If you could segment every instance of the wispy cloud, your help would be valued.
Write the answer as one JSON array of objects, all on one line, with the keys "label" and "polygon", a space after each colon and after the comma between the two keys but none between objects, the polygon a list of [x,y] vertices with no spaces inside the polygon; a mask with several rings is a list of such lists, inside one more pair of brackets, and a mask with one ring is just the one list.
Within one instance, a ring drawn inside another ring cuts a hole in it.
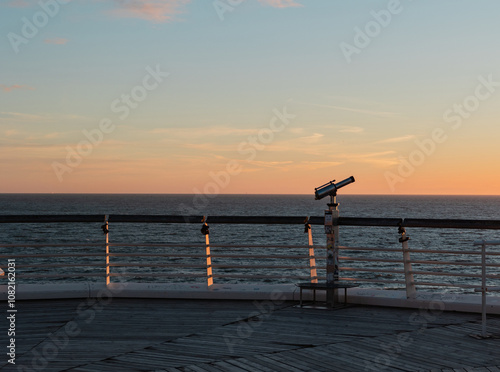
[{"label": "wispy cloud", "polygon": [[346,107],[342,106],[330,105],[311,103],[305,102],[297,102],[297,103],[314,107],[327,108],[342,111],[346,111],[351,112],[371,115],[381,117],[392,117],[398,114],[394,113],[395,112],[379,111],[369,110],[360,108]]},{"label": "wispy cloud", "polygon": [[54,38],[50,39],[46,39],[45,38],[44,43],[49,44],[63,45],[67,43],[68,41],[68,39],[64,38]]},{"label": "wispy cloud", "polygon": [[180,128],[156,128],[149,131],[149,133],[154,134],[166,135],[174,137],[183,137],[194,138],[198,137],[205,138],[208,136],[237,136],[254,135],[258,133],[258,129],[242,128],[236,128],[225,126],[213,126],[209,127]]},{"label": "wispy cloud", "polygon": [[175,15],[182,13],[182,7],[189,3],[192,0],[113,0],[117,7],[110,12],[115,16],[126,18],[138,18],[159,23],[164,22],[172,21]]},{"label": "wispy cloud", "polygon": [[281,171],[303,171],[312,170],[335,167],[343,164],[343,162],[335,161],[252,161],[243,169],[252,171],[261,170],[267,168],[269,168]]},{"label": "wispy cloud", "polygon": [[[183,13],[184,11],[183,7],[192,1],[190,0],[112,0],[115,4],[115,9],[111,10],[111,14],[118,17],[129,18],[137,18],[159,23],[173,21],[176,15]],[[301,7],[303,5],[293,0],[258,0],[261,4],[277,8]],[[26,3],[26,0],[15,0],[21,4]],[[103,1],[110,1],[108,0],[100,0]]]},{"label": "wispy cloud", "polygon": [[299,3],[298,3],[293,0],[259,0],[259,2],[276,8],[296,7],[300,7],[303,6]]},{"label": "wispy cloud", "polygon": [[2,121],[13,121],[17,122],[21,121],[32,122],[36,122],[47,119],[45,117],[38,115],[24,113],[12,112],[0,112],[0,123],[2,123]]},{"label": "wispy cloud", "polygon": [[309,170],[313,170],[332,167],[338,166],[343,164],[343,162],[335,161],[303,161],[297,164],[297,168],[307,169]]},{"label": "wispy cloud", "polygon": [[83,116],[59,114],[55,113],[51,114],[44,113],[40,114],[13,112],[0,111],[0,124],[10,125],[17,124],[38,124],[45,123],[43,124],[62,122],[68,123],[72,122],[85,123],[93,123],[92,118],[88,118]]},{"label": "wispy cloud", "polygon": [[261,167],[272,168],[279,168],[281,169],[285,166],[293,164],[293,161],[250,161],[249,164],[254,165]]},{"label": "wispy cloud", "polygon": [[14,90],[34,90],[35,88],[25,85],[19,85],[17,84],[9,86],[1,84],[0,83],[0,87],[3,91],[8,93]]},{"label": "wispy cloud", "polygon": [[304,137],[298,139],[308,143],[315,143],[321,140],[324,136],[323,134],[317,133],[313,133],[312,135]]},{"label": "wispy cloud", "polygon": [[395,137],[382,140],[375,142],[378,144],[379,144],[386,143],[384,144],[391,143],[395,143],[406,142],[412,140],[417,137],[414,135],[404,135],[406,136]]},{"label": "wispy cloud", "polygon": [[352,126],[342,126],[339,132],[344,133],[360,133],[364,132],[364,128]]},{"label": "wispy cloud", "polygon": [[397,152],[393,151],[384,151],[382,152],[361,153],[352,153],[340,155],[339,156],[352,159],[365,159],[370,158],[381,157],[391,155],[393,155]]},{"label": "wispy cloud", "polygon": [[386,167],[395,165],[399,164],[398,160],[395,155],[396,155],[396,151],[385,151],[381,152],[359,153],[347,153],[335,155],[337,159],[344,159],[349,162],[364,163]]}]

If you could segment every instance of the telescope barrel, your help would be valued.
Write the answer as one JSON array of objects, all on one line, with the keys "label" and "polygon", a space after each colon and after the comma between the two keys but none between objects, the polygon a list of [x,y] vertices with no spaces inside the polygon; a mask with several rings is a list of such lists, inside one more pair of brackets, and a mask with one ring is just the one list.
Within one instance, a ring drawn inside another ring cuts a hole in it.
[{"label": "telescope barrel", "polygon": [[339,189],[352,183],[356,181],[355,180],[353,176],[352,176],[348,178],[342,181],[341,181],[335,185],[337,189]]},{"label": "telescope barrel", "polygon": [[326,185],[320,188],[315,190],[315,200],[319,200],[329,195],[333,195],[335,194],[337,190],[354,182],[355,182],[355,180],[353,176],[352,176],[348,178],[335,184],[333,181]]}]

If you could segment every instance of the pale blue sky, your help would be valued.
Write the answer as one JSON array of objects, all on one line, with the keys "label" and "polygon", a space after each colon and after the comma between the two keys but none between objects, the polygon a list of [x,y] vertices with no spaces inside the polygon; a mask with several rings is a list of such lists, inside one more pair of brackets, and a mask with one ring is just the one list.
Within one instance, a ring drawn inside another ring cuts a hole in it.
[{"label": "pale blue sky", "polygon": [[[384,193],[462,193],[454,184],[464,173],[476,176],[484,169],[472,165],[487,156],[490,170],[498,171],[498,113],[500,90],[491,95],[456,132],[443,119],[443,113],[475,92],[480,75],[500,82],[500,50],[498,46],[500,3],[494,0],[472,1],[400,0],[399,13],[391,15],[391,20],[349,64],[339,47],[342,42],[354,45],[355,28],[363,29],[374,20],[372,12],[385,11],[393,1],[271,0],[245,0],[220,20],[212,1],[164,0],[160,8],[157,1],[74,0],[60,8],[57,14],[16,54],[8,40],[8,33],[22,34],[23,17],[30,19],[41,9],[35,0],[4,0],[0,6],[0,63],[0,155],[7,160],[0,166],[3,180],[0,191],[88,192],[182,192],[208,183],[207,171],[223,169],[226,161],[246,159],[236,149],[251,133],[267,127],[273,111],[285,107],[298,117],[261,152],[257,162],[245,164],[245,171],[221,192],[275,192],[274,177],[296,183],[286,191],[299,194],[329,178],[356,175],[367,180],[353,191]],[[64,162],[68,146],[74,146],[83,139],[82,130],[96,128],[101,118],[113,118],[117,128],[73,172],[65,174],[63,182],[53,175],[52,162]],[[437,126],[446,129],[449,139],[395,189],[388,186],[386,171],[398,175],[398,163],[417,148],[414,141],[428,138]],[[109,105],[142,81],[148,66],[159,66],[171,75],[121,122]],[[425,180],[443,172],[439,169],[451,172],[442,181],[450,180],[446,187],[423,189]],[[89,178],[111,173],[118,177],[103,190],[88,183]],[[149,179],[152,186],[143,189],[133,182],[121,191],[116,186],[128,177]],[[464,169],[464,147],[472,157],[471,169]],[[476,193],[492,193],[497,179],[488,180],[492,187]],[[270,179],[263,187],[254,184],[256,179]],[[41,0],[48,4],[57,0]]]}]

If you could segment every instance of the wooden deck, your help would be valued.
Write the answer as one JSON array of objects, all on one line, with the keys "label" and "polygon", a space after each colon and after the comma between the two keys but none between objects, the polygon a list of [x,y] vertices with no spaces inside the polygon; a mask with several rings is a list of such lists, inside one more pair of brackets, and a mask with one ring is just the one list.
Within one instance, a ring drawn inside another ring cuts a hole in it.
[{"label": "wooden deck", "polygon": [[476,339],[469,335],[481,333],[480,315],[434,311],[358,306],[349,306],[332,310],[297,308],[297,302],[245,301],[175,300],[151,299],[111,299],[106,303],[91,303],[87,300],[18,301],[16,319],[16,367],[6,364],[7,328],[5,318],[0,325],[2,348],[1,369],[21,371],[173,371],[232,371],[236,372],[261,371],[467,371],[500,372],[500,316],[488,316],[488,330],[494,337],[487,339]]}]

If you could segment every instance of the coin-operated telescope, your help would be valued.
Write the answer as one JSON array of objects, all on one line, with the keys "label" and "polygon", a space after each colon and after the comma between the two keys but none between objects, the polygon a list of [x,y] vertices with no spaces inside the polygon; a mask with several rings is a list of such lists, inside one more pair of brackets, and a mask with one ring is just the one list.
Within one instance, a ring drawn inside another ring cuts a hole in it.
[{"label": "coin-operated telescope", "polygon": [[330,196],[332,200],[332,205],[334,202],[334,200],[337,194],[337,190],[350,184],[356,181],[353,176],[350,177],[337,183],[333,180],[315,189],[315,199],[318,200],[322,199],[327,196]]},{"label": "coin-operated telescope", "polygon": [[339,213],[338,204],[336,201],[337,191],[342,188],[356,181],[353,176],[337,183],[333,180],[315,189],[315,199],[320,200],[330,195],[330,202],[326,211],[324,221],[327,244],[326,270],[327,274],[327,304],[330,309],[339,300],[337,291],[339,278],[339,229],[338,225]]}]

